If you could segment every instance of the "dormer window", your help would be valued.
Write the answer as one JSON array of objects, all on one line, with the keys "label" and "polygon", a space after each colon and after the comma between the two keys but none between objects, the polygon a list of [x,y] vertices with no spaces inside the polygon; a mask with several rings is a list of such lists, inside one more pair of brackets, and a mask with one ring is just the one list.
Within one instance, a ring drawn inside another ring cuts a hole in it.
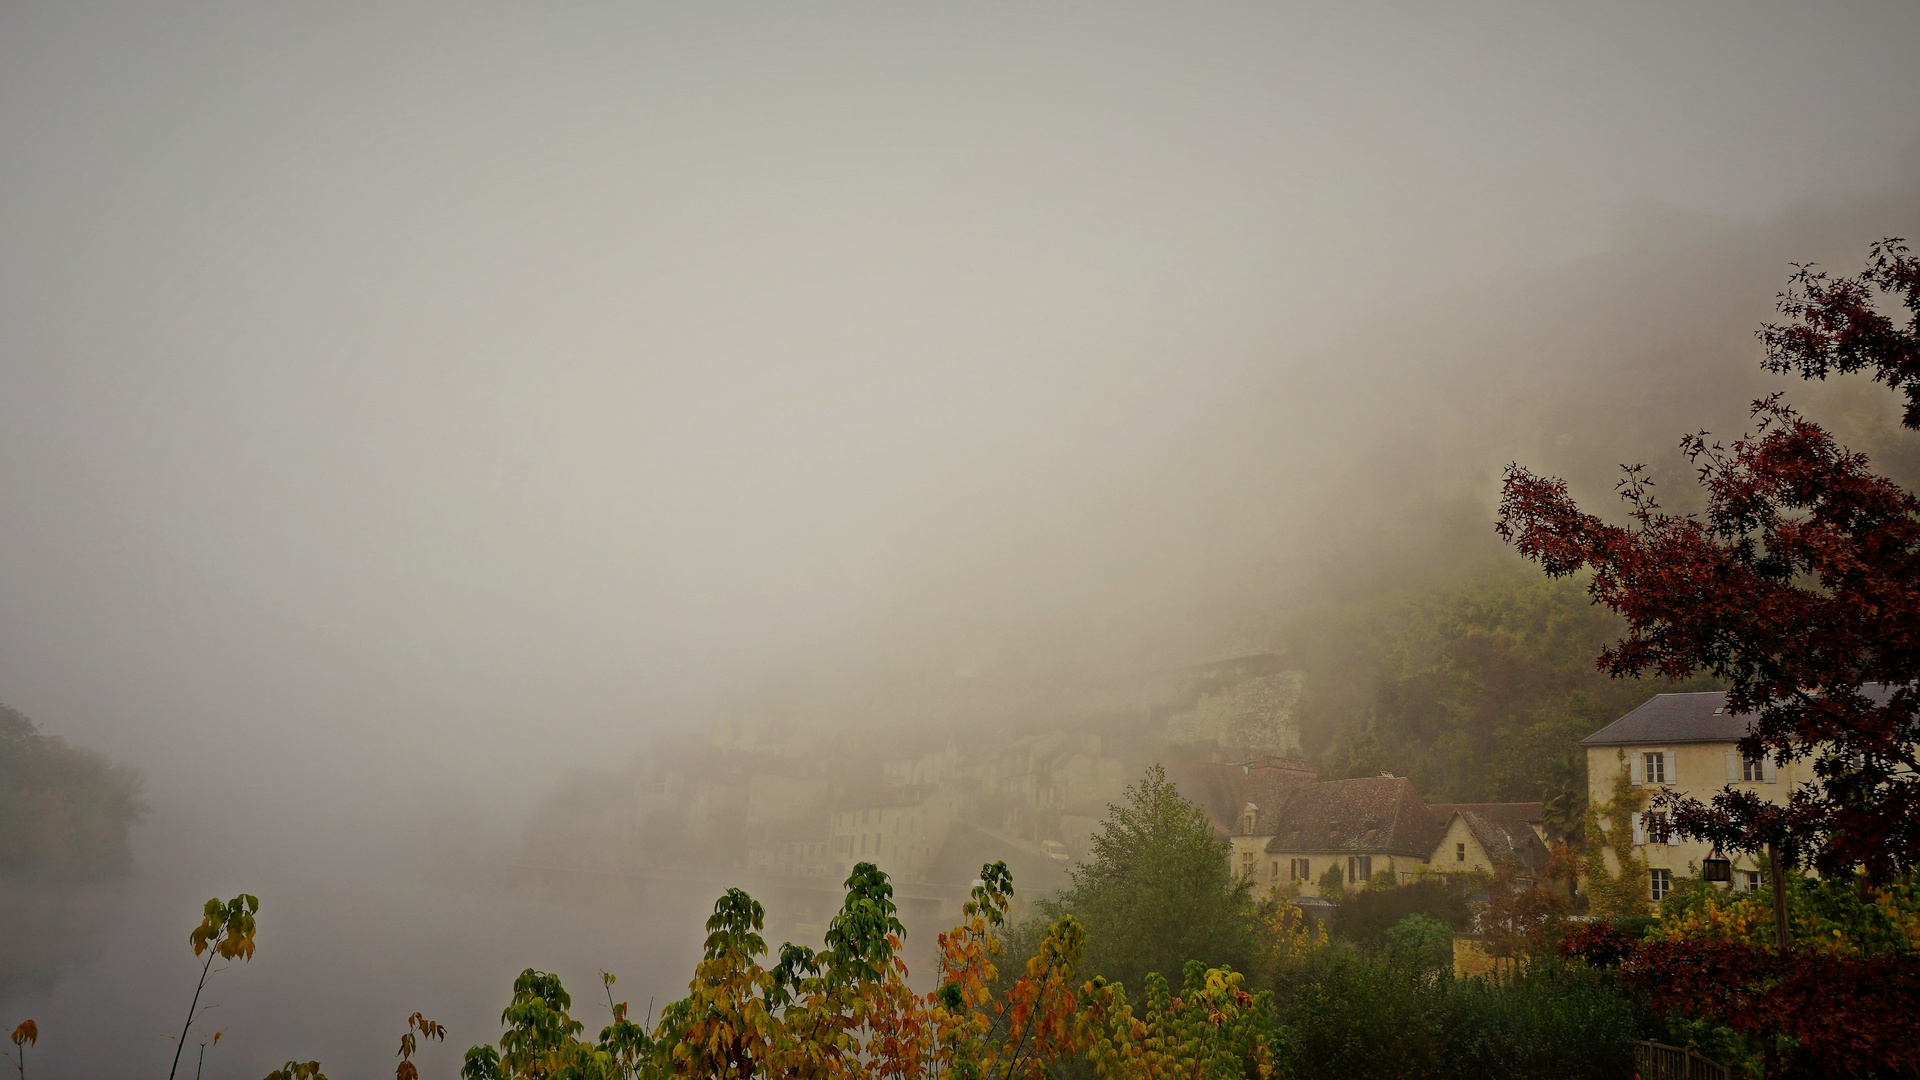
[{"label": "dormer window", "polygon": [[1255,830],[1257,819],[1257,807],[1249,803],[1243,810],[1240,820],[1242,834],[1250,834]]}]

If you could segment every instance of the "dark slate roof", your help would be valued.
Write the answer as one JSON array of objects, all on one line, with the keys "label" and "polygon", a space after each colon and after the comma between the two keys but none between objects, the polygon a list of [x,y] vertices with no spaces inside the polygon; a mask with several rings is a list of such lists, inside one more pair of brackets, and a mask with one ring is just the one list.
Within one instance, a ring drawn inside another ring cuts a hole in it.
[{"label": "dark slate roof", "polygon": [[1380,776],[1298,785],[1282,811],[1266,850],[1271,853],[1308,852],[1409,855],[1423,859],[1430,855],[1440,832],[1407,777]]},{"label": "dark slate roof", "polygon": [[1543,817],[1543,803],[1463,804],[1439,804],[1431,807],[1436,822],[1443,832],[1456,814],[1462,818],[1472,835],[1495,863],[1516,863],[1536,870],[1546,864],[1549,852],[1531,825]]},{"label": "dark slate roof", "polygon": [[[1669,743],[1736,742],[1746,735],[1751,716],[1725,713],[1725,692],[1657,694],[1640,706],[1580,742],[1584,746],[1633,745]],[[1862,695],[1883,705],[1892,695],[1894,687],[1886,684],[1866,684],[1860,687]]]},{"label": "dark slate roof", "polygon": [[1657,694],[1635,709],[1580,742],[1582,746],[1632,745],[1657,743],[1732,742],[1745,737],[1751,717],[1727,714],[1724,709],[1726,694],[1722,692]]}]

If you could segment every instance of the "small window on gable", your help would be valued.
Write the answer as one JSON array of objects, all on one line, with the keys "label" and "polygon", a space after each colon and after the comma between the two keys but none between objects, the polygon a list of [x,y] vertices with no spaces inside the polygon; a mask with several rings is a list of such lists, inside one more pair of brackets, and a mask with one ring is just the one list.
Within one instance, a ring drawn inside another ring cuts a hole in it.
[{"label": "small window on gable", "polygon": [[1466,862],[1466,846],[1464,842],[1456,843],[1456,862]]}]

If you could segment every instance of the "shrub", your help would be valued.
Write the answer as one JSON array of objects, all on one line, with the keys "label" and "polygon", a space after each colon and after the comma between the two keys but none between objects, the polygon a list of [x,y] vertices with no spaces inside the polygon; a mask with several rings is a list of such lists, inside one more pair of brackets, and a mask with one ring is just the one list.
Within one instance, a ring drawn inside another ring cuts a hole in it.
[{"label": "shrub", "polygon": [[1470,917],[1466,903],[1451,883],[1440,879],[1430,878],[1389,890],[1361,890],[1340,900],[1333,916],[1334,931],[1341,938],[1381,946],[1389,929],[1413,914],[1425,915],[1455,930],[1465,929]]},{"label": "shrub", "polygon": [[1423,974],[1451,971],[1453,957],[1453,930],[1445,923],[1429,915],[1417,912],[1406,917],[1387,930],[1384,936],[1387,959],[1396,967],[1408,971]]},{"label": "shrub", "polygon": [[1388,1080],[1502,1077],[1517,1080],[1579,1080],[1630,1075],[1632,1043],[1644,1033],[1642,1016],[1609,973],[1570,968],[1550,959],[1535,961],[1526,971],[1500,980],[1413,978],[1395,966],[1351,948],[1335,948],[1284,972],[1276,987],[1276,1014],[1291,1034],[1296,1075]]}]

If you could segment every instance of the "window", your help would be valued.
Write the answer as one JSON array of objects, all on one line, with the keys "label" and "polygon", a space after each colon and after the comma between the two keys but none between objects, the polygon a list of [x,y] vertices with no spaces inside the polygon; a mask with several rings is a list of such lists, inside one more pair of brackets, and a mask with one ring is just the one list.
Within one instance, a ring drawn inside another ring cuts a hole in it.
[{"label": "window", "polygon": [[1251,878],[1254,873],[1255,857],[1254,853],[1247,852],[1242,854],[1242,873],[1244,877]]},{"label": "window", "polygon": [[1647,836],[1647,842],[1651,844],[1668,844],[1670,840],[1670,831],[1667,814],[1663,811],[1656,811],[1645,814],[1645,825]]},{"label": "window", "polygon": [[1743,782],[1764,782],[1764,761],[1759,758],[1743,758],[1741,764],[1741,778]]},{"label": "window", "polygon": [[1277,858],[1270,863],[1270,879],[1277,883],[1279,879],[1279,866]]},{"label": "window", "polygon": [[1466,862],[1466,846],[1464,842],[1456,843],[1456,862]]},{"label": "window", "polygon": [[1293,881],[1306,881],[1311,880],[1310,873],[1310,860],[1302,858],[1300,859],[1291,859],[1289,863],[1289,879]]},{"label": "window", "polygon": [[1645,783],[1654,784],[1667,784],[1666,752],[1647,752],[1643,754],[1644,770],[1643,774]]},{"label": "window", "polygon": [[1762,875],[1759,871],[1739,871],[1738,891],[1756,893],[1760,892]]},{"label": "window", "polygon": [[1363,882],[1369,880],[1371,875],[1371,856],[1349,857],[1348,872],[1348,879],[1349,883]]},{"label": "window", "polygon": [[1250,805],[1243,812],[1241,816],[1241,830],[1243,834],[1251,834],[1255,828],[1257,815],[1256,808]]},{"label": "window", "polygon": [[1670,870],[1657,868],[1650,871],[1651,887],[1651,896],[1654,902],[1661,902],[1671,889],[1671,874]]}]

